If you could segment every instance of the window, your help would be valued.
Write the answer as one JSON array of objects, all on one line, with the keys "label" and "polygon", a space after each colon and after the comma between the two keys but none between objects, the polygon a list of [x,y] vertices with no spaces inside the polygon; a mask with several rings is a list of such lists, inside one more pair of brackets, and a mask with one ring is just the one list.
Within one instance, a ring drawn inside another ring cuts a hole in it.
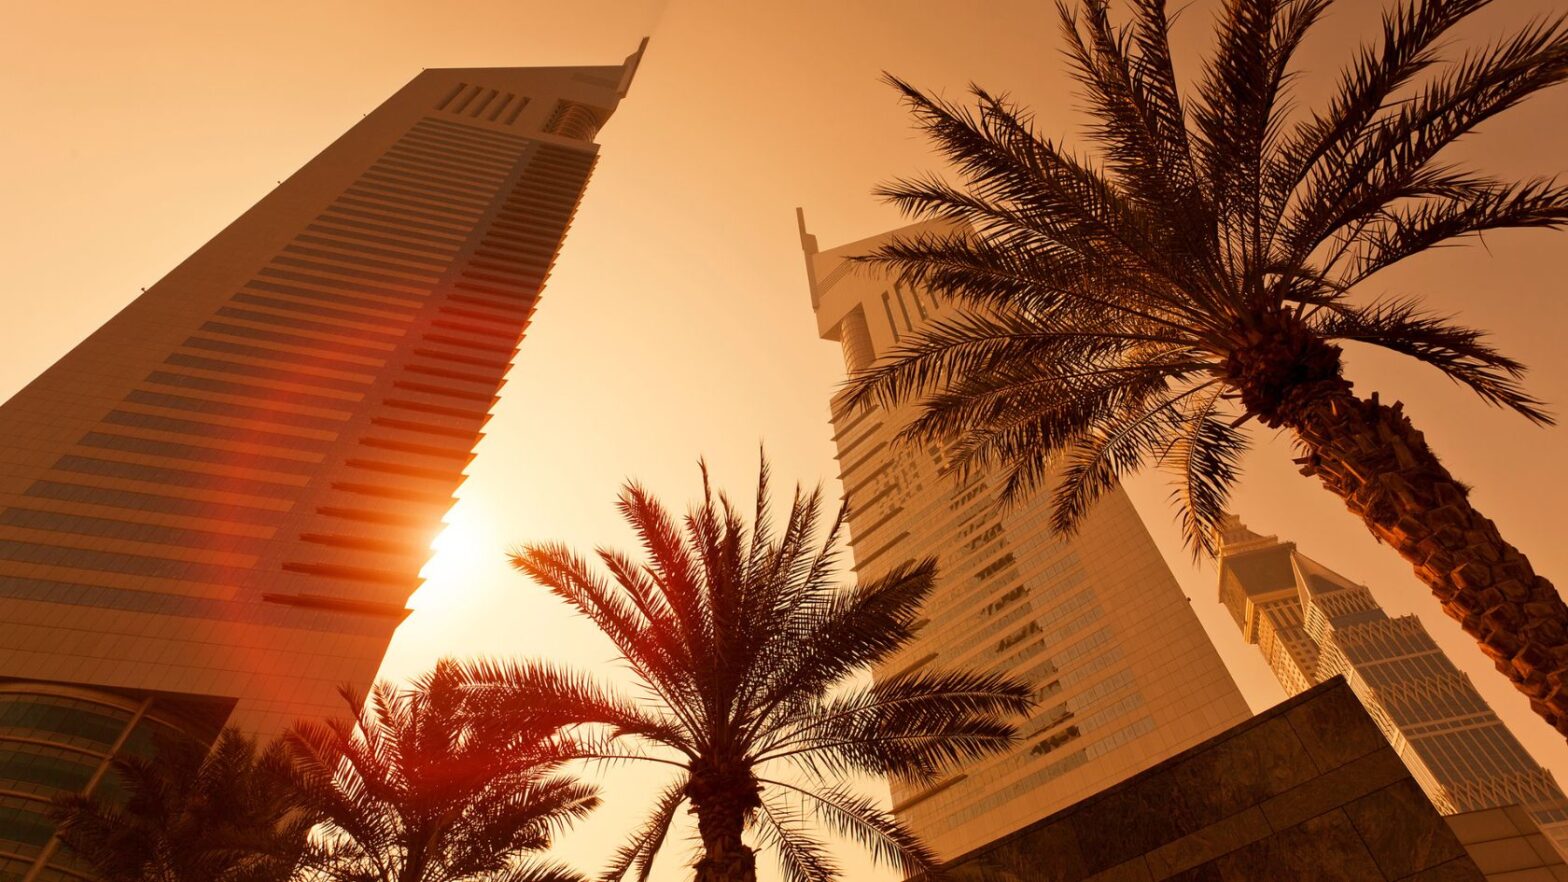
[{"label": "window", "polygon": [[882,300],[893,338],[895,342],[900,339],[900,335],[891,306],[891,301],[889,293],[885,291],[881,294]]}]

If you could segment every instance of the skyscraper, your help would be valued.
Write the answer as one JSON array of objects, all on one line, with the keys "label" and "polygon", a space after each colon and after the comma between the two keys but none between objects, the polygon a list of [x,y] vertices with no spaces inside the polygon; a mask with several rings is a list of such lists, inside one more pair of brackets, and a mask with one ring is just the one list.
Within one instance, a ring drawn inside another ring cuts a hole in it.
[{"label": "skyscraper", "polygon": [[[894,786],[894,810],[949,859],[1090,795],[1247,718],[1249,710],[1123,490],[1107,494],[1071,540],[1052,535],[1047,501],[1041,496],[1004,514],[997,510],[998,486],[984,474],[961,485],[943,473],[946,452],[939,444],[914,448],[893,438],[912,415],[912,408],[851,410],[838,394],[830,406],[858,579],[875,578],[903,561],[936,554],[941,572],[916,642],[875,675],[884,677],[932,667],[1007,671],[1037,684],[1038,711],[1022,727],[1023,740],[1011,753],[966,767],[927,787]],[[800,221],[812,302],[821,336],[841,343],[848,372],[870,366],[929,321],[952,314],[945,298],[855,270],[846,260],[893,236],[920,232],[921,225],[821,252]]]},{"label": "skyscraper", "polygon": [[1218,594],[1249,642],[1257,645],[1287,692],[1293,695],[1337,675],[1343,675],[1440,813],[1451,814],[1514,804],[1522,806],[1560,850],[1568,854],[1568,800],[1550,773],[1537,764],[1413,615],[1389,618],[1366,587],[1350,581],[1297,551],[1294,544],[1258,535],[1230,515],[1222,526]]},{"label": "skyscraper", "polygon": [[161,728],[210,739],[225,723],[269,735],[298,718],[340,713],[339,686],[368,686],[414,589],[596,161],[594,138],[628,88],[642,49],[618,66],[425,70],[7,402],[0,413],[0,879],[72,879],[69,855],[58,854],[44,811],[51,796],[96,788],[115,752],[145,752]]}]

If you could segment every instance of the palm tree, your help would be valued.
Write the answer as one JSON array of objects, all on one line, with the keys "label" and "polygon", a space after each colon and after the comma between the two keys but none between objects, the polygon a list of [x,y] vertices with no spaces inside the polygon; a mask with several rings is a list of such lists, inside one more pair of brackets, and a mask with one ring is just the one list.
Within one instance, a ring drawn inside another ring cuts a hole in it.
[{"label": "palm tree", "polygon": [[882,578],[850,588],[832,584],[842,513],[829,524],[819,546],[822,494],[797,491],[781,533],[769,528],[768,470],[763,460],[753,524],[722,494],[715,496],[703,465],[703,499],[680,524],[637,483],[625,486],[618,507],[642,541],[645,562],[606,548],[597,553],[610,579],[562,545],[528,545],[514,554],[512,563],[593,621],[611,640],[644,699],[635,702],[588,675],[537,663],[473,662],[467,671],[489,719],[579,723],[588,758],[653,762],[677,770],[645,824],[623,846],[602,879],[647,878],[678,810],[689,802],[702,847],[695,878],[700,882],[755,880],[754,852],[742,839],[747,827],[776,852],[789,882],[822,882],[838,878],[838,867],[808,825],[814,819],[866,846],[878,860],[913,873],[931,868],[935,858],[908,829],[854,788],[834,779],[854,772],[928,779],[955,762],[999,752],[1015,737],[1007,718],[1031,707],[1028,685],[998,675],[921,671],[862,685],[855,677],[909,643],[936,571],[932,561],[900,566]]},{"label": "palm tree", "polygon": [[73,796],[57,800],[54,813],[62,843],[89,864],[104,882],[282,882],[290,878],[305,849],[311,822],[300,814],[287,774],[288,758],[280,741],[259,750],[253,739],[231,729],[221,733],[212,749],[194,739],[159,736],[152,758],[121,754],[112,761],[120,785],[113,796]]},{"label": "palm tree", "polygon": [[599,802],[593,788],[557,771],[562,761],[554,732],[526,726],[515,726],[505,738],[494,738],[462,724],[465,702],[455,665],[445,660],[409,690],[378,682],[364,703],[345,690],[351,718],[297,723],[287,735],[295,763],[296,784],[307,807],[321,823],[319,848],[312,861],[315,878],[344,882],[576,882],[582,877],[558,866],[519,860],[549,847],[552,834],[588,814]]},{"label": "palm tree", "polygon": [[1490,346],[1484,333],[1430,313],[1416,299],[1356,299],[1357,288],[1383,269],[1457,239],[1497,229],[1562,226],[1568,219],[1568,188],[1552,180],[1505,180],[1449,162],[1444,150],[1479,124],[1568,76],[1568,29],[1563,18],[1533,22],[1504,39],[1451,60],[1445,37],[1489,0],[1402,0],[1384,15],[1381,40],[1357,51],[1327,105],[1311,113],[1290,108],[1291,57],[1332,0],[1225,0],[1218,14],[1218,44],[1193,93],[1183,96],[1172,66],[1166,0],[1129,0],[1130,23],[1112,24],[1105,0],[1082,0],[1074,10],[1059,2],[1072,71],[1094,111],[1090,158],[1037,135],[1026,111],[976,86],[972,106],[938,100],[894,78],[920,126],[957,168],[956,185],[934,178],[895,180],[878,191],[911,215],[957,225],[896,240],[864,258],[903,280],[949,294],[962,308],[851,381],[857,402],[921,402],[907,437],[951,440],[960,469],[999,468],[1009,503],[1052,483],[1055,527],[1071,532],[1099,495],[1125,475],[1153,465],[1169,470],[1187,541],[1196,554],[1209,552],[1247,441],[1240,425],[1249,420],[1293,433],[1303,474],[1315,477],[1412,564],[1443,605],[1557,730],[1568,735],[1568,611],[1557,592],[1475,507],[1397,404],[1356,395],[1343,370],[1340,342],[1371,344],[1423,361],[1488,401],[1543,425],[1553,420],[1519,383],[1524,367]]}]

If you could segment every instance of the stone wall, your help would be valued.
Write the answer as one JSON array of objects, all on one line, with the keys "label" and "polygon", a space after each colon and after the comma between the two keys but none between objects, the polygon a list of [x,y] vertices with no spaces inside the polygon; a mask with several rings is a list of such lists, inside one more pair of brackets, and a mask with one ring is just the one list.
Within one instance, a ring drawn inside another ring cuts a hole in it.
[{"label": "stone wall", "polygon": [[1444,819],[1455,833],[1462,845],[1489,882],[1568,882],[1568,866],[1528,813],[1518,805],[1472,811],[1449,816]]},{"label": "stone wall", "polygon": [[1488,880],[1422,792],[1342,678],[1334,678],[1128,780],[949,863],[946,878],[952,882],[1228,882],[1484,882]]}]

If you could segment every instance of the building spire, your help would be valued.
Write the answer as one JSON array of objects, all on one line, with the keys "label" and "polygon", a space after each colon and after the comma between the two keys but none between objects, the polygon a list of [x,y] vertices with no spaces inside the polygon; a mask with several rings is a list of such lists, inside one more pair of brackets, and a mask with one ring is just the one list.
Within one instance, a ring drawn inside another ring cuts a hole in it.
[{"label": "building spire", "polygon": [[1236,514],[1228,512],[1223,514],[1215,531],[1221,555],[1238,550],[1242,546],[1274,539],[1276,537],[1265,537],[1249,529]]},{"label": "building spire", "polygon": [[820,297],[818,281],[813,258],[819,251],[817,238],[808,232],[803,207],[795,208],[798,231],[805,261],[808,286],[812,305],[814,309],[820,304]]},{"label": "building spire", "polygon": [[617,88],[617,96],[624,98],[627,94],[632,81],[640,65],[642,58],[649,43],[649,37],[645,36],[641,40],[636,50],[625,59],[622,66],[622,77]]}]

